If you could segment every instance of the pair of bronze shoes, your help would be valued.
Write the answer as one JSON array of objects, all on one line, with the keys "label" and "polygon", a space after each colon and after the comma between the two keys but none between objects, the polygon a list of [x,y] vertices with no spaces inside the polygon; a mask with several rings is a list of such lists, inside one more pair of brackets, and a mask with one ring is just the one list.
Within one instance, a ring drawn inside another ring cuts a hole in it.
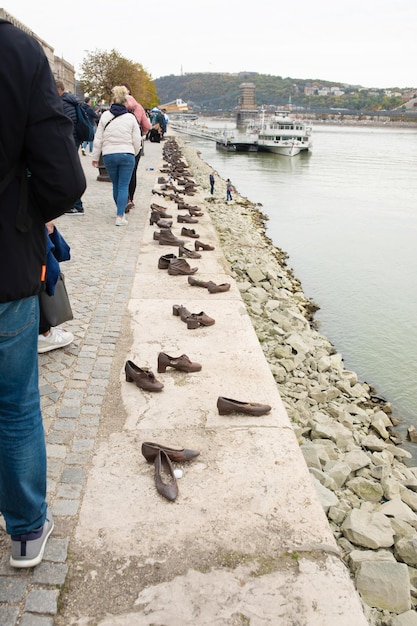
[{"label": "pair of bronze shoes", "polygon": [[146,368],[141,368],[129,359],[125,364],[125,376],[127,382],[134,382],[136,386],[146,391],[155,392],[160,392],[164,386],[160,381],[158,381],[152,371]]},{"label": "pair of bronze shoes", "polygon": [[225,292],[230,289],[230,284],[228,283],[217,284],[212,281],[200,281],[196,279],[189,275],[188,279],[188,283],[192,286],[202,287],[207,289],[210,293],[216,293]]},{"label": "pair of bronze shoes", "polygon": [[180,317],[182,321],[186,323],[188,329],[195,329],[201,326],[210,326],[215,324],[215,320],[204,313],[203,311],[199,313],[192,313],[182,305],[173,305],[173,315]]},{"label": "pair of bronze shoes", "polygon": [[170,501],[175,501],[179,493],[177,481],[171,461],[178,462],[184,462],[192,460],[201,454],[199,451],[188,449],[175,449],[152,442],[144,442],[142,445],[142,453],[148,463],[154,463],[155,473],[154,471],[156,489],[160,495]]},{"label": "pair of bronze shoes", "polygon": [[253,416],[260,416],[270,412],[271,408],[272,407],[266,404],[245,402],[223,397],[218,397],[217,403],[217,407],[220,415],[225,415],[233,413],[241,413]]}]

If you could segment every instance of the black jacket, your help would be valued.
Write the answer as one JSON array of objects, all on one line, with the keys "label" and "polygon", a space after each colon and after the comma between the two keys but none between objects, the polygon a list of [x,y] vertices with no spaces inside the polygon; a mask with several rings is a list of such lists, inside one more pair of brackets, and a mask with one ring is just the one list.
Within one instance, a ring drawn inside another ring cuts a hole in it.
[{"label": "black jacket", "polygon": [[[46,241],[44,223],[63,214],[84,192],[86,183],[72,135],[72,124],[64,114],[47,58],[37,41],[21,30],[0,19],[0,91],[1,95],[0,130],[0,185],[12,171],[16,173],[0,195],[0,302],[13,301],[34,295],[41,291]],[[24,194],[26,189],[28,194],[27,201]]]}]

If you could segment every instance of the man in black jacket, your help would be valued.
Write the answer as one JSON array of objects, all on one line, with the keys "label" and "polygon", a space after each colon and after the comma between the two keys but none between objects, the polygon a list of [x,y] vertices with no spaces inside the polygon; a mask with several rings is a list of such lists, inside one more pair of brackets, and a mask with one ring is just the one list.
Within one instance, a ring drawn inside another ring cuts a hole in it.
[{"label": "man in black jacket", "polygon": [[0,92],[2,96],[2,113],[0,117],[0,280],[0,511],[4,518],[7,532],[11,537],[11,566],[20,568],[36,566],[42,560],[46,542],[53,528],[53,518],[46,502],[46,451],[38,384],[38,342],[39,312],[38,295],[45,279],[46,237],[45,223],[63,214],[85,190],[85,179],[73,140],[71,123],[63,112],[49,64],[41,47],[33,38],[4,20],[0,20]]},{"label": "man in black jacket", "polygon": [[[82,142],[78,136],[76,131],[77,119],[76,107],[81,103],[75,95],[65,90],[65,86],[63,82],[59,80],[56,80],[56,86],[58,94],[61,99],[64,113],[71,121],[73,125],[73,137],[75,145],[78,151],[80,145]],[[84,210],[81,197],[75,201],[73,205],[66,213],[68,215],[84,215]]]}]

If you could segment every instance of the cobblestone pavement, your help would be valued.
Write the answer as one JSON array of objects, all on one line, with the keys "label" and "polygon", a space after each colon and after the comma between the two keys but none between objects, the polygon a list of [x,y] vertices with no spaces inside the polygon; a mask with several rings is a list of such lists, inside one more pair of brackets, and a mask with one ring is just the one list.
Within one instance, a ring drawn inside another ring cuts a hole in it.
[{"label": "cobblestone pavement", "polygon": [[133,282],[139,249],[138,244],[152,200],[152,190],[161,162],[163,144],[147,143],[138,170],[138,185],[135,197],[136,207],[129,213],[129,227],[115,227],[115,209],[110,182],[97,181],[98,170],[92,167],[90,156],[80,156],[89,183],[83,198],[85,216],[62,216],[55,223],[71,247],[71,260],[62,264],[75,318],[63,326],[74,333],[75,340],[70,346],[39,355],[40,373],[39,381],[48,455],[48,500],[54,514],[55,529],[47,545],[43,562],[34,569],[16,570],[9,566],[9,537],[0,530],[0,626],[52,626],[57,613],[60,590],[65,582],[67,571],[66,561],[82,498],[89,465],[93,454],[101,415],[105,409],[106,391],[110,385],[119,342],[123,341],[123,321]]}]

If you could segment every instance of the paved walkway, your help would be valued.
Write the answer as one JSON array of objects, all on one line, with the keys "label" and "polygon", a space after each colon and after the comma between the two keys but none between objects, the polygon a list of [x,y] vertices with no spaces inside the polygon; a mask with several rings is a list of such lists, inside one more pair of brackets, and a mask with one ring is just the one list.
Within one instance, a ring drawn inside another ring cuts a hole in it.
[{"label": "paved walkway", "polygon": [[[16,571],[9,567],[8,538],[0,534],[0,625],[5,626],[129,626],[264,625],[346,626],[367,624],[347,571],[339,559],[336,546],[275,385],[207,212],[194,227],[201,234],[201,241],[214,244],[216,249],[189,263],[200,268],[195,278],[231,283],[230,292],[215,294],[190,286],[185,278],[157,269],[158,257],[166,253],[178,254],[178,248],[160,246],[152,237],[155,227],[149,225],[149,203],[165,204],[174,217],[173,233],[180,235],[176,205],[152,194],[162,163],[163,144],[147,144],[138,171],[137,207],[130,214],[128,228],[115,228],[111,183],[98,182],[89,157],[82,157],[89,185],[83,198],[86,216],[63,216],[56,223],[71,246],[72,260],[62,265],[76,318],[65,326],[75,334],[75,342],[67,348],[40,355],[40,383],[48,452],[48,497],[57,523],[41,564],[32,571]],[[139,449],[144,440],[201,450],[198,459],[182,466],[178,500],[170,504],[155,491],[152,465],[147,464]],[[159,350],[176,357],[183,353],[203,365],[202,372],[186,374],[172,370],[156,376],[166,385],[160,394],[145,393],[125,381],[123,369],[127,359],[155,371]],[[260,418],[219,415],[215,404],[219,395],[271,404],[272,412]],[[184,304],[192,313],[203,310],[217,321],[214,326],[189,330],[172,312],[173,304]],[[186,200],[204,206],[205,189]]]}]

